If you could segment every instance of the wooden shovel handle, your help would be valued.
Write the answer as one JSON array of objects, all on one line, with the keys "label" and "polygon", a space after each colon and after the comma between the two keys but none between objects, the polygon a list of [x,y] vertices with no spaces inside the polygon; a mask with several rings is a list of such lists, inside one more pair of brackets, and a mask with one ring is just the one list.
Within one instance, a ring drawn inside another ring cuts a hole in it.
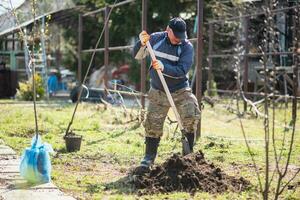
[{"label": "wooden shovel handle", "polygon": [[[178,123],[180,130],[184,130],[183,125],[181,119],[174,102],[164,77],[161,71],[162,70],[156,70],[157,72],[164,89],[167,96],[169,102],[172,108]],[[149,41],[146,44],[148,50],[150,54],[152,61],[156,61],[157,60],[151,45]]]}]

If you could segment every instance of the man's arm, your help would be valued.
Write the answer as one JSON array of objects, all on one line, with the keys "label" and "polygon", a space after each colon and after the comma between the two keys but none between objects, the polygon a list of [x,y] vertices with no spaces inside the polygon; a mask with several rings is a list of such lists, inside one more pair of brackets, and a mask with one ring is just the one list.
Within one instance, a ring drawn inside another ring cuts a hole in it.
[{"label": "man's arm", "polygon": [[191,67],[193,63],[194,53],[193,46],[190,44],[188,44],[182,52],[181,54],[177,65],[172,65],[164,63],[164,68],[163,73],[164,73],[171,76],[178,77],[182,77],[186,75]]},{"label": "man's arm", "polygon": [[146,49],[146,45],[147,41],[151,40],[150,39],[150,35],[145,31],[142,31],[139,35],[139,40],[136,44],[134,48],[134,54],[135,59],[143,59],[147,54]]},{"label": "man's arm", "polygon": [[[138,40],[133,49],[133,55],[135,58],[136,59],[140,60],[144,58],[149,54],[145,44],[143,47],[142,44],[140,40]],[[149,41],[152,46],[159,40],[164,36],[164,32],[155,32],[150,35],[150,37]]]}]

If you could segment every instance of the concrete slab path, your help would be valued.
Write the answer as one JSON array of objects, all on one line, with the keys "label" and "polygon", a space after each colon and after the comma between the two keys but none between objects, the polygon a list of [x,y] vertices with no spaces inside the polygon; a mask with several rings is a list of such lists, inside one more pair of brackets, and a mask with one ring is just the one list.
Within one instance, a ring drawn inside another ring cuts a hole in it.
[{"label": "concrete slab path", "polygon": [[75,200],[75,198],[68,196],[58,189],[53,183],[49,183],[38,185],[29,185],[25,180],[20,177],[19,170],[20,159],[13,150],[9,147],[5,145],[0,140],[0,200]]}]

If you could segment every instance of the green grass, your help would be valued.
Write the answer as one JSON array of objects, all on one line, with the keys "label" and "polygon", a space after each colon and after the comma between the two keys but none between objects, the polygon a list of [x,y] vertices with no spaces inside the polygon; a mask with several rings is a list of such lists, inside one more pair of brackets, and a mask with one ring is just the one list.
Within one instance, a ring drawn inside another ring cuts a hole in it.
[{"label": "green grass", "polygon": [[[158,194],[150,196],[138,196],[127,182],[127,172],[137,166],[144,153],[143,128],[137,121],[129,122],[130,118],[125,116],[120,108],[110,107],[106,109],[102,106],[84,103],[79,105],[72,128],[78,134],[83,135],[83,143],[80,151],[75,153],[66,153],[65,144],[63,138],[64,134],[74,108],[74,104],[57,104],[52,102],[51,104],[38,103],[38,112],[39,130],[44,141],[50,143],[56,152],[52,157],[52,163],[53,167],[52,178],[55,184],[63,191],[70,194],[79,199],[191,199],[260,199],[261,197],[258,192],[258,185],[251,159],[244,143],[239,120],[236,115],[227,111],[225,102],[219,103],[213,108],[206,106],[202,114],[202,135],[195,148],[204,152],[207,159],[223,169],[227,173],[234,176],[242,176],[251,181],[253,185],[249,190],[242,193],[213,194],[198,192],[193,197],[186,193],[175,192],[170,194]],[[8,100],[0,100],[0,139],[17,151],[20,156],[23,150],[29,145],[34,132],[33,104]],[[260,171],[264,171],[264,141],[263,120],[248,114],[242,118],[242,122]],[[181,151],[178,134],[173,134],[176,125],[165,123],[165,134],[160,145],[157,163],[161,163],[173,153]],[[285,114],[283,109],[276,109],[276,143],[280,145],[280,140],[285,130],[288,143],[292,130],[284,122]],[[290,177],[295,169],[300,166],[300,123],[297,123],[294,149],[291,159],[292,168],[287,175]],[[293,190],[286,190],[281,198],[288,199],[297,199],[300,195],[300,186]],[[285,159],[287,156],[287,145],[282,153]],[[286,115],[288,124],[291,117],[290,110]],[[300,182],[299,176],[293,183]],[[175,118],[170,113],[171,118]],[[134,114],[138,111],[133,110]]]}]

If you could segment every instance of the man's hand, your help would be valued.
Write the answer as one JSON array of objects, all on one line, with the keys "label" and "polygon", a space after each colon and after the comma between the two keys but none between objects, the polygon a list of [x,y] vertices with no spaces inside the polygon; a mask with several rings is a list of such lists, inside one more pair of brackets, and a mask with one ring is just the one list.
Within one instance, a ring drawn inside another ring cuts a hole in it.
[{"label": "man's hand", "polygon": [[142,31],[139,35],[139,39],[140,39],[142,47],[143,45],[144,47],[149,40],[150,40],[150,36],[146,31]]},{"label": "man's hand", "polygon": [[162,62],[160,60],[156,60],[152,62],[152,66],[155,70],[159,70],[163,71],[164,70],[164,66]]}]

